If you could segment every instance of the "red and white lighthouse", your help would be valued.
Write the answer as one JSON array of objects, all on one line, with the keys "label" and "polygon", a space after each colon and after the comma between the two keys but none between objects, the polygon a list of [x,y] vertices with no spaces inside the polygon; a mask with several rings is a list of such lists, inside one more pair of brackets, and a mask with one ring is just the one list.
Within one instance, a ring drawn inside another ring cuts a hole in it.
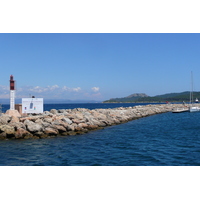
[{"label": "red and white lighthouse", "polygon": [[11,75],[10,78],[10,110],[15,110],[15,81],[13,79],[13,75]]},{"label": "red and white lighthouse", "polygon": [[6,114],[11,116],[14,117],[21,117],[21,115],[18,110],[15,110],[15,82],[13,78],[13,75],[11,75],[10,78],[10,109],[6,111]]}]

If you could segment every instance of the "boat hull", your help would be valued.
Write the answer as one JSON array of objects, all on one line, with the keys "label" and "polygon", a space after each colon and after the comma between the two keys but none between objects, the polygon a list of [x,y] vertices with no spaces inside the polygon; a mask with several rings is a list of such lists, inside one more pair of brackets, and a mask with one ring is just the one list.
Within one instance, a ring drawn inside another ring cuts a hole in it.
[{"label": "boat hull", "polygon": [[200,107],[190,107],[190,112],[199,112],[200,111]]},{"label": "boat hull", "polygon": [[177,108],[173,110],[172,109],[172,113],[176,113],[189,112],[189,108]]}]

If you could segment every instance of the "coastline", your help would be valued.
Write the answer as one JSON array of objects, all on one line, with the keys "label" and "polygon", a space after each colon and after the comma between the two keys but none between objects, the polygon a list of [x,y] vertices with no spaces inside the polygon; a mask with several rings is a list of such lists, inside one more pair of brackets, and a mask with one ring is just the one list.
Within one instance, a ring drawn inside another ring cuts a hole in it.
[{"label": "coastline", "polygon": [[129,121],[161,113],[170,112],[177,107],[182,108],[188,105],[176,104],[151,104],[147,105],[140,105],[132,107],[123,107],[103,109],[96,109],[92,110],[84,108],[65,109],[55,110],[57,109],[52,109],[41,114],[30,115],[23,117],[12,117],[3,113],[0,117],[0,140],[11,139],[29,139],[33,138],[38,139],[42,138],[55,137],[60,135],[64,136],[71,135],[85,134],[93,130],[101,129],[106,127],[115,125],[125,123]]}]

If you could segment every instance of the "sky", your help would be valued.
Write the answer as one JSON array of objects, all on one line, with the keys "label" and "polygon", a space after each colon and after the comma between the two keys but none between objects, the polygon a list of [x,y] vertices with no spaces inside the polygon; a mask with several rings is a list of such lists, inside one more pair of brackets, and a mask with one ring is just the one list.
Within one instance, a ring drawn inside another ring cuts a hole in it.
[{"label": "sky", "polygon": [[200,34],[196,33],[94,33],[0,33],[0,53],[1,57],[0,62],[1,69],[0,76],[0,98],[9,98],[9,78],[12,73],[17,84],[16,97],[20,98],[32,96],[41,97],[49,99],[92,100],[100,101],[107,100],[111,98],[124,97],[134,93],[145,93],[150,96],[153,96],[167,93],[189,91],[191,87],[190,73],[193,71],[194,84],[194,90],[200,91],[200,86],[198,83],[198,77],[200,73]]}]

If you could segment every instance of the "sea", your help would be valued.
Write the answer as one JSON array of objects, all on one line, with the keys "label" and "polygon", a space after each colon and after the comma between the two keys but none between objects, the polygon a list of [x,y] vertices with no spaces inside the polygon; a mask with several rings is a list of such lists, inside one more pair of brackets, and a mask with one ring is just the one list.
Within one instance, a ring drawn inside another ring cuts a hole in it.
[{"label": "sea", "polygon": [[[192,113],[187,112],[181,113],[174,113],[168,112],[134,120],[123,124],[106,127],[103,129],[89,132],[85,134],[70,136],[59,136],[54,138],[18,140],[0,140],[0,166],[200,166],[200,112]],[[91,109],[125,107],[132,107],[138,105],[145,105],[147,104],[123,103],[86,103],[82,104],[44,104],[44,110],[48,111],[52,109],[65,109],[84,108]],[[9,109],[9,105],[2,105],[3,112]]]}]

